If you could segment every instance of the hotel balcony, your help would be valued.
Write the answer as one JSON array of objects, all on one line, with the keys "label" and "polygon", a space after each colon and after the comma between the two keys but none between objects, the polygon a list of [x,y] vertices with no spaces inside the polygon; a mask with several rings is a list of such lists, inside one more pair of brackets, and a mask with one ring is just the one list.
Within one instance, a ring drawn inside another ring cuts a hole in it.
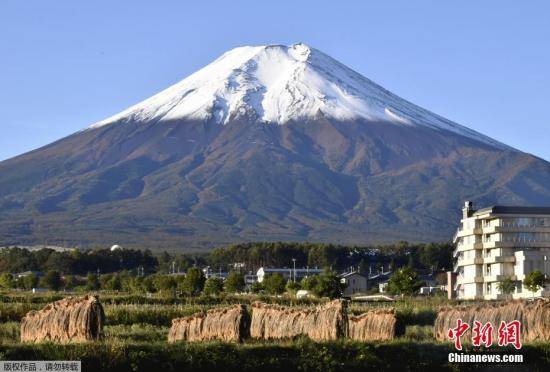
[{"label": "hotel balcony", "polygon": [[480,275],[478,276],[473,277],[469,276],[467,277],[460,275],[457,278],[457,284],[477,283],[483,283],[484,281],[484,277]]},{"label": "hotel balcony", "polygon": [[455,237],[456,238],[458,238],[471,235],[480,235],[483,233],[483,229],[481,227],[477,227],[475,228],[465,229],[461,228],[456,232]]},{"label": "hotel balcony", "polygon": [[503,241],[485,241],[482,243],[480,243],[480,248],[505,248],[526,247],[539,248],[550,247],[550,241],[544,240],[527,240],[517,239],[519,240]]},{"label": "hotel balcony", "polygon": [[473,257],[471,258],[467,258],[459,259],[457,262],[457,266],[462,266],[478,264],[482,264],[484,263],[484,259],[481,257]]},{"label": "hotel balcony", "polygon": [[487,275],[484,277],[484,281],[487,282],[498,282],[502,281],[507,278],[509,278],[514,281],[517,280],[516,275],[509,275],[497,274],[495,275]]},{"label": "hotel balcony", "polygon": [[511,255],[492,255],[483,258],[483,263],[489,264],[494,263],[513,263],[516,261],[515,256]]},{"label": "hotel balcony", "polygon": [[490,226],[482,228],[482,234],[501,233],[505,233],[509,232],[511,233],[526,232],[530,232],[534,233],[539,232],[550,232],[550,226],[535,226],[537,225],[527,226],[510,225],[508,226]]}]

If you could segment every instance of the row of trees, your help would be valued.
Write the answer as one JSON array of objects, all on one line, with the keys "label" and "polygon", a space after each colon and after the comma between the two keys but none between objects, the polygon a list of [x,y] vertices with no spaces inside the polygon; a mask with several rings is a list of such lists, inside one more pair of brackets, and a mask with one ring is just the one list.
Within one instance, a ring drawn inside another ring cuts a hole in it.
[{"label": "row of trees", "polygon": [[338,270],[354,266],[365,272],[371,269],[377,270],[384,266],[394,268],[408,266],[417,270],[424,269],[447,269],[451,267],[453,246],[449,243],[435,244],[410,244],[403,242],[391,245],[367,247],[351,247],[327,244],[274,242],[276,243],[256,243],[240,244],[214,250],[206,254],[171,254],[164,252],[154,255],[148,250],[123,249],[112,251],[108,249],[78,250],[59,252],[49,249],[30,251],[25,249],[13,248],[0,250],[0,272],[16,273],[30,270],[44,272],[52,270],[62,270],[63,274],[84,275],[88,272],[112,273],[127,270],[136,272],[161,273],[185,272],[188,268],[208,265],[228,271],[233,263],[244,263],[246,270],[255,270],[261,266],[288,267],[295,258],[297,267],[326,267]]},{"label": "row of trees", "polygon": [[83,275],[88,272],[100,270],[102,272],[114,272],[126,270],[135,270],[139,269],[148,272],[155,271],[158,265],[158,260],[149,250],[143,250],[123,249],[112,251],[108,249],[80,250],[74,249],[74,250],[59,252],[52,249],[29,250],[15,247],[0,250],[0,272],[5,272],[14,273],[28,271],[34,271],[47,272],[51,270],[61,270],[66,274],[74,274]]},{"label": "row of trees", "polygon": [[[205,278],[201,270],[197,268],[189,268],[185,276],[181,275],[166,275],[136,276],[126,271],[121,273],[98,275],[90,272],[85,279],[71,275],[62,276],[60,272],[55,270],[50,270],[41,279],[33,273],[20,278],[15,278],[9,273],[0,274],[0,288],[7,289],[12,289],[16,288],[29,290],[38,286],[57,291],[62,289],[69,290],[79,289],[86,290],[108,290],[117,291],[122,290],[133,293],[144,293],[149,292],[172,293],[178,291],[187,295],[218,295],[222,293],[242,293],[246,287],[244,277],[241,273],[234,271],[224,280],[217,277]],[[342,293],[344,288],[335,272],[326,271],[319,275],[307,277],[300,282],[288,281],[280,274],[273,274],[266,277],[262,283],[255,282],[249,290],[254,293],[264,293],[276,295],[286,292],[294,294],[301,289],[307,290],[319,297],[338,298]],[[408,295],[415,295],[423,284],[414,270],[409,267],[405,267],[395,271],[388,283],[388,292],[393,294]],[[533,294],[545,286],[546,280],[545,276],[539,271],[533,271],[524,278],[523,285]],[[515,291],[516,283],[509,277],[498,283],[498,288],[501,293],[509,295]]]},{"label": "row of trees", "polygon": [[[536,270],[526,275],[523,281],[523,285],[533,294],[545,286],[546,280],[545,276],[541,271]],[[516,289],[516,283],[509,277],[497,283],[497,287],[500,292],[506,295],[512,294]]]},{"label": "row of trees", "polygon": [[[189,268],[185,275],[165,275],[159,274],[147,276],[136,276],[126,271],[119,273],[98,275],[90,272],[85,278],[71,275],[62,276],[58,270],[51,270],[39,279],[34,273],[20,278],[15,278],[9,273],[0,274],[0,288],[7,289],[13,289],[17,288],[29,290],[36,287],[43,287],[54,291],[65,290],[85,290],[89,291],[100,290],[118,291],[122,290],[132,293],[157,293],[172,294],[176,292],[194,296],[202,294],[214,296],[223,293],[240,293],[246,290],[244,275],[235,271],[230,273],[225,280],[217,277],[205,278],[203,272],[197,268]],[[306,289],[318,296],[334,298],[339,297],[344,289],[336,273],[327,270],[321,275],[305,278],[300,282],[287,281],[281,274],[275,274],[267,276],[262,283],[255,282],[249,289],[252,293],[263,293],[277,295],[286,292],[295,294],[299,289]]]},{"label": "row of trees", "polygon": [[[393,294],[408,295],[416,294],[423,285],[423,282],[418,277],[417,273],[411,267],[405,267],[395,271],[388,282],[388,292]],[[533,294],[545,286],[546,279],[543,273],[539,271],[533,271],[527,275],[523,281],[523,285]],[[508,277],[498,283],[497,287],[502,294],[509,295],[515,291],[517,285],[515,281]]]},{"label": "row of trees", "polygon": [[347,268],[351,266],[358,267],[363,271],[368,271],[369,267],[376,269],[382,266],[395,268],[407,266],[417,269],[449,270],[452,266],[452,252],[454,248],[451,243],[410,244],[405,242],[381,246],[345,246],[326,244],[273,242],[259,242],[234,245],[216,249],[208,255],[207,260],[213,267],[226,267],[227,263],[240,262],[251,268],[257,268],[262,266],[279,267],[287,267],[295,258],[297,267],[330,267],[336,270]]}]

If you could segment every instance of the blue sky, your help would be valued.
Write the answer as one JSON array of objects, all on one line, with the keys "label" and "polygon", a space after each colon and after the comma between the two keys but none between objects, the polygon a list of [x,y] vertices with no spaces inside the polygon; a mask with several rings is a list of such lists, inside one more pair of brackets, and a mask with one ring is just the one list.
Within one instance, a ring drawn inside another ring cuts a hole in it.
[{"label": "blue sky", "polygon": [[318,1],[141,1],[1,0],[0,8],[0,161],[51,142],[88,126],[152,95],[205,65],[227,50],[240,45],[303,42],[321,50],[397,94],[423,107],[522,150],[550,160],[550,1],[515,2],[509,1]]}]

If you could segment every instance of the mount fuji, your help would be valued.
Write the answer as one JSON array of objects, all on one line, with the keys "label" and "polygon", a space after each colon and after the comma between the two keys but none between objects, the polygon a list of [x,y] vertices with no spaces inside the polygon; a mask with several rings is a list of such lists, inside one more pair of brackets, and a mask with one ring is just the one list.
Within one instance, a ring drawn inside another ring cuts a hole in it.
[{"label": "mount fuji", "polygon": [[459,207],[465,198],[484,204],[550,205],[550,164],[444,118],[404,100],[327,55],[302,43],[289,46],[275,45],[235,48],[171,87],[115,115],[43,148],[0,162],[0,245],[41,243],[84,246],[119,242],[125,246],[174,249],[206,247],[249,240],[304,240],[351,244],[361,244],[402,240],[418,241],[449,240],[458,220]]}]

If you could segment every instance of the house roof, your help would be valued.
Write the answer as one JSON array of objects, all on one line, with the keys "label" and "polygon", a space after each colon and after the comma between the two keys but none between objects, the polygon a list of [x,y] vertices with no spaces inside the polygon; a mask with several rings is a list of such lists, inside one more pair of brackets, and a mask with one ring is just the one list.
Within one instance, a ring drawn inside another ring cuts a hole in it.
[{"label": "house roof", "polygon": [[546,215],[550,215],[550,207],[539,207],[517,206],[500,206],[497,205],[479,209],[474,212],[475,215],[486,214],[484,213],[503,214],[519,214]]},{"label": "house roof", "polygon": [[355,275],[363,277],[367,278],[366,277],[366,276],[361,274],[357,272],[347,272],[349,273],[345,273],[338,275],[340,276],[338,277],[345,278]]},{"label": "house roof", "polygon": [[21,276],[25,276],[33,274],[39,275],[42,274],[40,271],[24,271],[26,272],[21,272],[16,274],[16,275]]},{"label": "house roof", "polygon": [[292,272],[296,271],[298,273],[318,273],[322,272],[322,269],[318,269],[310,268],[309,269],[303,268],[295,268],[297,269],[289,268],[267,268],[263,267],[258,270],[258,271],[262,270],[264,272],[287,272],[292,271]]}]

